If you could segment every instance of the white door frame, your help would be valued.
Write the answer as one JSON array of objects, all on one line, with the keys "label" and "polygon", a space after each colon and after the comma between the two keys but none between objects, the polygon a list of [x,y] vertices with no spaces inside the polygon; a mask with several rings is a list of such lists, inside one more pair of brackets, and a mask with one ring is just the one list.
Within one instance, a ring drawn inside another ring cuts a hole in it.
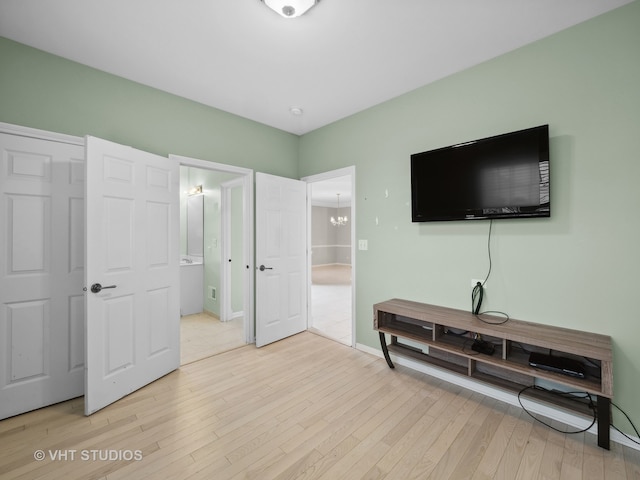
[{"label": "white door frame", "polygon": [[334,170],[301,178],[304,181],[308,183],[307,190],[307,195],[308,199],[307,206],[308,211],[307,236],[307,267],[308,273],[307,277],[308,289],[308,314],[307,316],[310,322],[312,317],[311,306],[311,294],[312,262],[311,253],[312,249],[311,224],[312,213],[311,196],[312,183],[318,182],[344,176],[350,176],[351,182],[351,203],[350,210],[351,248],[351,258],[352,272],[351,287],[352,291],[351,306],[351,346],[355,348],[356,342],[356,293],[356,238],[355,234],[356,214],[356,181],[355,177],[356,171],[355,165]]},{"label": "white door frame", "polygon": [[0,123],[0,133],[6,133],[26,137],[52,141],[82,146],[85,145],[84,137],[80,137],[64,134],[42,130],[1,122]]},{"label": "white door frame", "polygon": [[[245,270],[243,300],[244,321],[245,343],[255,343],[254,312],[254,240],[254,229],[253,192],[254,174],[253,170],[184,156],[170,154],[169,158],[177,159],[181,166],[193,167],[207,170],[211,170],[240,175],[244,194],[243,221],[244,250],[243,254],[245,265]],[[224,301],[220,303],[223,309]]]}]

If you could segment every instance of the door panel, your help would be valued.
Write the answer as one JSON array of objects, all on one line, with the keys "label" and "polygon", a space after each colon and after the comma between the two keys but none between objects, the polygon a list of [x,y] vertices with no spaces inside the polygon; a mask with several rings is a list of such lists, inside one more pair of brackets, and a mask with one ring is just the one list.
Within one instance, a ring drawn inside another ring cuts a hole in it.
[{"label": "door panel", "polygon": [[[264,174],[256,173],[256,256],[258,268],[256,275],[257,288],[256,299],[256,345],[261,346],[300,332],[307,328],[306,305],[306,183],[300,181]],[[260,270],[262,264],[266,269]]]},{"label": "door panel", "polygon": [[8,134],[0,133],[0,419],[4,418],[82,395],[84,390],[84,296],[82,291],[84,268],[84,150],[83,146]]},{"label": "door panel", "polygon": [[87,190],[86,217],[87,239],[87,287],[99,282],[105,288],[98,292],[87,292],[87,353],[85,414],[90,414],[177,368],[179,364],[179,168],[177,160],[161,157],[92,137],[87,137]]}]

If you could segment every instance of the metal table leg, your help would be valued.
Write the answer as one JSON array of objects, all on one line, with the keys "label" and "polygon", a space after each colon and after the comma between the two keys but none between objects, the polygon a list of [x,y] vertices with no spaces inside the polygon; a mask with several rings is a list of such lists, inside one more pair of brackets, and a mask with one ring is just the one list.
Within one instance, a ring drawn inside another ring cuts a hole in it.
[{"label": "metal table leg", "polygon": [[384,355],[385,359],[387,363],[390,368],[395,368],[390,358],[386,342],[385,334],[383,332],[379,332],[379,335],[382,351]]}]

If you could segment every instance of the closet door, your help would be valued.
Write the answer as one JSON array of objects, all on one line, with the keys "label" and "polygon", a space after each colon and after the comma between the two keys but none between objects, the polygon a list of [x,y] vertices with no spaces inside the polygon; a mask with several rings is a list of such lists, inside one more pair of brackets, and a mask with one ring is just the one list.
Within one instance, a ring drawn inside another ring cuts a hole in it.
[{"label": "closet door", "polygon": [[0,133],[0,419],[18,414],[82,395],[84,391],[84,195],[85,167],[83,146],[4,133]]}]

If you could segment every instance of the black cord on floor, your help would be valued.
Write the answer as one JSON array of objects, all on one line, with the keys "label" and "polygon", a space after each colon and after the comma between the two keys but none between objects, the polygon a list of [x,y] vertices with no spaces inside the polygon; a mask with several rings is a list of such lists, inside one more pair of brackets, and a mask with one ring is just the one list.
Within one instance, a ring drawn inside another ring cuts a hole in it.
[{"label": "black cord on floor", "polygon": [[[629,417],[623,410],[614,403],[610,403],[624,415],[636,434],[636,436],[640,438],[640,434],[638,430]],[[632,438],[631,437],[620,430],[614,425],[612,424],[611,426],[622,435],[632,442],[636,444],[640,445],[640,442]]]},{"label": "black cord on floor", "polygon": [[[530,417],[548,427],[560,433],[567,434],[576,434],[585,432],[592,428],[597,420],[597,409],[590,394],[586,392],[559,392],[553,391],[534,385],[525,387],[519,391],[517,396],[519,404]],[[552,426],[536,417],[524,407],[521,400],[521,396],[526,390],[535,389],[566,398],[573,399],[577,401],[588,399],[588,406],[593,412],[593,419],[590,425],[584,429],[575,431],[563,431]],[[638,438],[640,438],[640,433],[628,415],[618,406],[612,402],[610,404],[623,414],[633,429]],[[626,434],[613,424],[610,426],[633,443],[640,445],[640,441],[638,441]],[[578,398],[578,394],[583,395]]]},{"label": "black cord on floor", "polygon": [[[584,392],[557,392],[545,389],[534,385],[525,387],[519,391],[517,395],[518,401],[523,410],[532,418],[555,431],[565,434],[576,434],[588,431],[597,422],[597,411],[592,399],[588,393],[584,393],[584,396],[576,398],[574,394]],[[589,399],[588,406],[593,412],[593,419],[590,425],[583,429],[575,431],[565,431],[558,429],[534,416],[531,412],[524,407],[521,400],[521,396],[525,391],[533,389],[542,391],[567,398],[575,398],[577,402],[579,398],[580,400]]]}]

